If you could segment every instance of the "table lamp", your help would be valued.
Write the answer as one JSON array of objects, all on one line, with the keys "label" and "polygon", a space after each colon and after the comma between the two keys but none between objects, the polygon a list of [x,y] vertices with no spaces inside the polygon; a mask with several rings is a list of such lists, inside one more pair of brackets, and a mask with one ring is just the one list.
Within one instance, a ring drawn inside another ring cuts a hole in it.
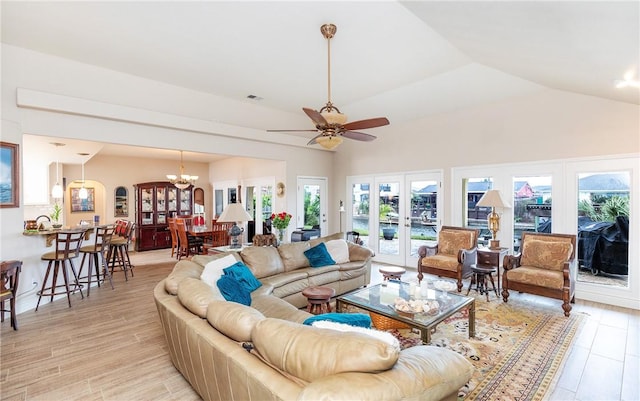
[{"label": "table lamp", "polygon": [[232,222],[233,225],[228,232],[231,238],[231,242],[230,249],[236,249],[241,248],[238,238],[244,231],[244,229],[238,226],[236,222],[244,222],[251,221],[252,218],[247,211],[246,211],[241,203],[230,203],[224,210],[216,222]]},{"label": "table lamp", "polygon": [[488,223],[488,228],[492,233],[492,239],[489,248],[492,249],[496,249],[500,248],[499,240],[495,239],[500,228],[500,215],[496,212],[496,208],[506,208],[510,206],[502,199],[499,190],[488,190],[476,204],[477,207],[491,207],[492,210],[487,217]]}]

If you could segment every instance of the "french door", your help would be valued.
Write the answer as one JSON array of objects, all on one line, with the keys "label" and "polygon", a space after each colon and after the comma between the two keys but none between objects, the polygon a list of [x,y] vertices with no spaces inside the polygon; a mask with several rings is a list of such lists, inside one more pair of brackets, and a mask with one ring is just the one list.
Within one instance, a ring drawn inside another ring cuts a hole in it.
[{"label": "french door", "polygon": [[296,228],[310,228],[319,227],[322,235],[328,235],[327,206],[327,178],[298,177],[297,184],[297,201]]},{"label": "french door", "polygon": [[377,261],[403,266],[417,267],[419,247],[436,239],[439,222],[438,206],[442,204],[440,197],[441,181],[441,172],[418,173],[371,177],[352,177],[348,179],[348,187],[351,192],[352,206],[347,209],[347,231],[356,231],[367,246],[375,251]]}]

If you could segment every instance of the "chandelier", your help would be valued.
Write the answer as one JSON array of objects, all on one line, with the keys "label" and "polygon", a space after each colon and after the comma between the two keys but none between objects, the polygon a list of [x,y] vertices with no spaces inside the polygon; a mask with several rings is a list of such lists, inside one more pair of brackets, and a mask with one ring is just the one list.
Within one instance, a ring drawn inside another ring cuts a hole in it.
[{"label": "chandelier", "polygon": [[192,185],[194,185],[199,176],[184,174],[183,155],[183,151],[180,151],[180,175],[166,175],[167,179],[174,185],[179,189],[183,190],[187,188]]}]

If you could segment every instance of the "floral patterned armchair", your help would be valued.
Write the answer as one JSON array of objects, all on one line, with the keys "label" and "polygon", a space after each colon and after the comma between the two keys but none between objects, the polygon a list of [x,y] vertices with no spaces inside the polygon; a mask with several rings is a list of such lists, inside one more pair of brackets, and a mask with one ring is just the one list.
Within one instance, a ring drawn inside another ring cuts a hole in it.
[{"label": "floral patterned armchair", "polygon": [[419,256],[418,267],[418,279],[420,283],[425,273],[457,279],[457,288],[459,293],[463,287],[462,279],[472,276],[471,265],[475,264],[477,259],[477,246],[479,230],[459,227],[443,226],[440,231],[438,237],[438,243],[434,246],[421,246],[418,251]]},{"label": "floral patterned armchair", "polygon": [[562,306],[565,316],[569,316],[572,307],[570,303],[574,303],[575,285],[575,258],[576,236],[565,234],[549,234],[529,232],[522,232],[521,253],[517,255],[507,255],[504,260],[504,267],[502,296],[504,302],[508,302],[509,290],[529,293],[563,300]]}]

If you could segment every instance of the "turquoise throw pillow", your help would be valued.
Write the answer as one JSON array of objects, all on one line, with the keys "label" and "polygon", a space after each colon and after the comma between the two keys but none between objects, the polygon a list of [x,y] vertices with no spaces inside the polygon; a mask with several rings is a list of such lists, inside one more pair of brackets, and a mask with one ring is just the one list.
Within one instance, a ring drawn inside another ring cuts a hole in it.
[{"label": "turquoise throw pillow", "polygon": [[245,289],[241,284],[231,276],[227,275],[223,275],[216,283],[222,295],[226,300],[242,304],[248,306],[251,304],[251,299],[250,292]]},{"label": "turquoise throw pillow", "polygon": [[251,271],[248,266],[241,262],[238,262],[228,267],[223,269],[224,274],[233,277],[237,281],[250,293],[257,289],[262,285],[260,281],[255,277]]},{"label": "turquoise throw pillow", "polygon": [[316,246],[303,252],[309,261],[311,267],[318,267],[332,265],[336,264],[329,253],[324,243],[321,243]]},{"label": "turquoise throw pillow", "polygon": [[305,325],[311,325],[317,321],[328,321],[345,324],[353,326],[367,328],[371,328],[372,321],[368,314],[360,313],[327,313],[324,314],[313,316],[306,319],[303,323]]}]

